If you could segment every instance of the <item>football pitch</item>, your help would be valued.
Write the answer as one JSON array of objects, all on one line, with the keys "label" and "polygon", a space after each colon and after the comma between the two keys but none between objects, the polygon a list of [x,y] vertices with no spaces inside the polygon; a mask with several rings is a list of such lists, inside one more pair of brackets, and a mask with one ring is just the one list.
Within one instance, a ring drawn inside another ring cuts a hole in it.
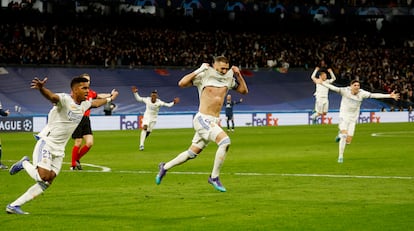
[{"label": "football pitch", "polygon": [[[159,163],[168,161],[189,147],[193,133],[193,129],[155,129],[147,139],[144,152],[138,150],[139,132],[135,130],[117,131],[94,131],[94,147],[81,160],[84,171],[69,171],[72,141],[68,143],[65,160],[62,171],[45,193],[21,207],[30,215],[6,214],[5,207],[35,183],[24,171],[12,176],[5,169],[0,171],[0,230],[175,230],[307,230],[323,231],[344,230],[414,230],[414,123],[384,123],[380,124],[358,124],[352,144],[346,147],[343,164],[337,164],[338,144],[334,140],[337,133],[337,125],[261,127],[240,127],[233,133],[229,133],[232,143],[219,178],[228,191],[223,193],[215,190],[207,181],[212,168],[216,147],[213,142],[195,159],[170,170],[159,186],[154,183]],[[31,157],[35,141],[32,133],[2,133],[3,163],[10,166],[24,155]]]}]

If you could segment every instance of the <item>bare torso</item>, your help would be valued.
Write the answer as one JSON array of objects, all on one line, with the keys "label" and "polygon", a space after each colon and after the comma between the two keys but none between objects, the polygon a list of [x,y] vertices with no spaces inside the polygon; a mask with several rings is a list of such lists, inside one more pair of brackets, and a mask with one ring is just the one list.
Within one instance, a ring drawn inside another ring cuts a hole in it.
[{"label": "bare torso", "polygon": [[208,115],[219,117],[221,109],[223,105],[224,99],[228,91],[227,87],[220,87],[206,86],[203,90],[200,96],[200,99],[199,112]]}]

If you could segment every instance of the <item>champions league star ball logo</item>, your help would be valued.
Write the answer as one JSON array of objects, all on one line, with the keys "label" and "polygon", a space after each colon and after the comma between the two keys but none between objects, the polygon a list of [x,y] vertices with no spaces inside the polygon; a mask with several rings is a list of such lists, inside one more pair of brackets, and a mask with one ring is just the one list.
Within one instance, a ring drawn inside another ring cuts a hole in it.
[{"label": "champions league star ball logo", "polygon": [[23,129],[26,131],[31,131],[33,126],[32,121],[31,121],[27,119],[23,121]]}]

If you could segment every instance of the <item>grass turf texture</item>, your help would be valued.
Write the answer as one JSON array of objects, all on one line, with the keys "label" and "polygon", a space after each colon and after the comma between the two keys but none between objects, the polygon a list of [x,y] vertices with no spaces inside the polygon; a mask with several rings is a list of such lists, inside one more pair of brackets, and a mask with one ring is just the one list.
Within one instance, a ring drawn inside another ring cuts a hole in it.
[{"label": "grass turf texture", "polygon": [[[222,169],[221,180],[228,191],[221,194],[206,182],[213,164],[216,145],[211,143],[197,158],[170,170],[159,186],[155,184],[158,162],[170,160],[188,147],[193,134],[193,129],[154,130],[146,141],[145,152],[138,151],[139,131],[94,131],[95,145],[82,160],[84,171],[69,171],[71,140],[68,144],[62,171],[53,184],[44,194],[24,205],[22,209],[31,213],[30,215],[11,215],[4,213],[5,206],[26,191],[35,182],[23,171],[11,177],[7,171],[0,171],[0,207],[4,212],[0,213],[0,225],[3,230],[213,230],[414,230],[414,158],[413,153],[414,123],[389,123],[384,124],[358,124],[352,145],[346,147],[343,165],[337,163],[338,144],[333,141],[338,131],[336,125],[263,127],[240,127],[230,134],[232,145]],[[24,155],[31,156],[35,142],[31,133],[2,133],[3,153],[3,162],[10,166]],[[98,168],[87,164],[109,167],[110,172],[103,172]]]}]

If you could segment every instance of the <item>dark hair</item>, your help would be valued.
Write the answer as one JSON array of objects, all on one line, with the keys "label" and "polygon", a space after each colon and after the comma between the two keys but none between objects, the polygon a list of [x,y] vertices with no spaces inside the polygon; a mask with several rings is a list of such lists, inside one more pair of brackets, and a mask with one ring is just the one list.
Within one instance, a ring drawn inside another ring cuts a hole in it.
[{"label": "dark hair", "polygon": [[355,79],[351,81],[350,85],[353,85],[355,83],[360,83],[360,81]]},{"label": "dark hair", "polygon": [[89,82],[89,80],[83,77],[82,78],[82,74],[81,76],[74,77],[71,82],[71,88],[72,88],[77,84],[84,82]]}]

